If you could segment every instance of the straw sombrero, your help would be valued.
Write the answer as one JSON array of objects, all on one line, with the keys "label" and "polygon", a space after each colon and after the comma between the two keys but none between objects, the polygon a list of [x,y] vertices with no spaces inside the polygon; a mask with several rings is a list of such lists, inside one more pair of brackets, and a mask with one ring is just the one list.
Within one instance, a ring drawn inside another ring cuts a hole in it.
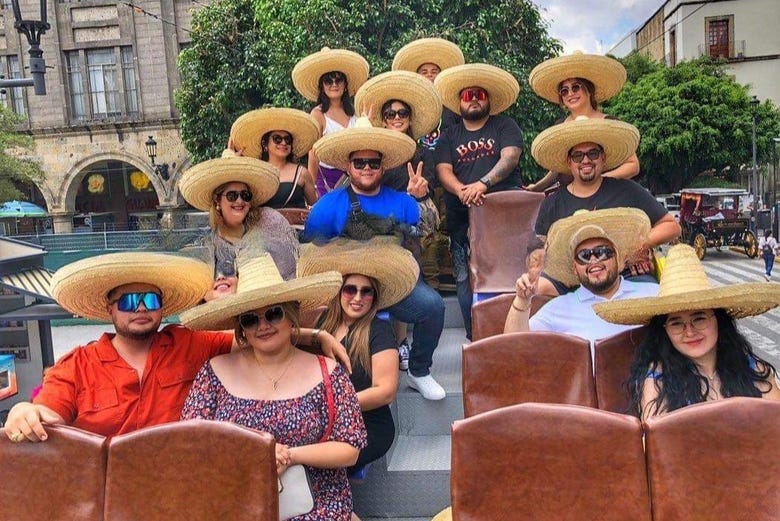
[{"label": "straw sombrero", "polygon": [[297,109],[285,108],[267,108],[249,111],[238,118],[232,125],[230,135],[236,147],[242,150],[243,155],[247,157],[260,158],[261,154],[261,139],[263,135],[274,130],[287,132],[293,136],[293,153],[295,157],[300,158],[306,154],[320,135],[318,123],[311,115]]},{"label": "straw sombrero", "polygon": [[337,239],[321,246],[312,244],[306,245],[302,251],[298,266],[298,276],[308,276],[327,271],[337,271],[343,275],[358,274],[377,279],[379,298],[377,302],[377,309],[384,309],[393,305],[405,298],[415,287],[419,273],[419,267],[411,252],[396,244],[382,240],[360,241],[345,239]]},{"label": "straw sombrero", "polygon": [[678,312],[722,308],[732,317],[736,319],[761,314],[780,305],[780,285],[761,283],[743,283],[714,287],[708,279],[703,266],[692,247],[684,244],[679,244],[670,248],[666,257],[665,267],[661,275],[658,296],[600,303],[594,305],[595,312],[605,320],[614,323],[632,325],[641,325],[649,323],[653,317]]},{"label": "straw sombrero", "polygon": [[112,321],[107,309],[109,291],[123,285],[137,283],[151,284],[161,290],[163,303],[162,312],[163,316],[175,314],[194,305],[201,300],[212,282],[212,271],[207,264],[191,258],[167,254],[142,252],[128,252],[101,255],[80,260],[62,267],[51,278],[52,295],[62,307],[79,316],[95,320]]},{"label": "straw sombrero", "polygon": [[556,221],[551,227],[548,233],[545,260],[545,273],[569,287],[581,284],[573,269],[574,256],[577,246],[588,239],[603,238],[612,243],[617,252],[617,264],[620,271],[626,258],[639,249],[650,231],[651,224],[646,213],[636,208],[616,208],[591,211],[580,211],[569,217]]},{"label": "straw sombrero", "polygon": [[336,71],[342,72],[347,78],[349,95],[354,95],[358,88],[368,79],[369,71],[369,64],[362,56],[355,52],[343,49],[332,49],[324,47],[320,51],[310,54],[299,61],[292,70],[292,80],[297,91],[308,100],[317,102],[319,90],[319,81],[321,76],[329,72]]},{"label": "straw sombrero", "polygon": [[299,302],[302,313],[327,304],[338,292],[342,283],[341,274],[335,271],[325,272],[316,275],[284,281],[277,268],[270,254],[263,252],[241,256],[237,259],[239,276],[236,293],[217,300],[213,300],[195,307],[180,315],[182,323],[193,330],[218,330],[233,329],[236,325],[238,316],[246,312],[267,306],[289,302]]},{"label": "straw sombrero", "polygon": [[460,94],[463,89],[469,87],[480,87],[488,92],[491,110],[490,114],[495,115],[504,111],[514,104],[519,94],[520,86],[516,79],[509,73],[497,67],[487,64],[477,63],[457,66],[446,69],[437,76],[434,83],[440,94],[444,106],[460,115]]},{"label": "straw sombrero", "polygon": [[587,54],[577,51],[572,54],[549,59],[536,66],[529,75],[529,82],[532,88],[537,95],[555,104],[559,104],[558,86],[563,81],[570,78],[580,78],[587,79],[595,85],[595,98],[598,103],[605,101],[618,93],[627,79],[626,69],[619,61],[606,56]]},{"label": "straw sombrero", "polygon": [[635,153],[639,143],[640,135],[636,127],[627,123],[616,120],[604,119],[591,119],[584,116],[578,116],[575,120],[551,126],[540,133],[533,141],[531,151],[533,158],[543,167],[551,171],[571,175],[567,161],[568,157],[568,151],[573,147],[582,143],[591,142],[601,145],[605,151],[606,159],[605,171],[611,170],[622,164]]},{"label": "straw sombrero", "polygon": [[377,127],[383,127],[382,107],[388,100],[398,100],[407,104],[412,110],[410,125],[415,140],[425,136],[437,127],[441,119],[442,103],[438,92],[431,82],[418,74],[406,71],[392,71],[380,74],[363,84],[358,91],[355,98],[355,106],[359,108],[365,113],[369,106],[373,106],[372,124]]},{"label": "straw sombrero", "polygon": [[423,38],[412,41],[397,51],[393,60],[391,70],[396,71],[402,70],[416,73],[420,66],[427,63],[432,63],[438,66],[441,71],[456,66],[465,64],[465,58],[460,48],[452,42],[439,38]]},{"label": "straw sombrero", "polygon": [[197,164],[183,173],[178,183],[180,193],[188,203],[202,211],[208,211],[213,204],[212,199],[213,192],[221,185],[232,182],[240,182],[246,184],[253,196],[251,203],[253,207],[261,205],[271,199],[278,190],[279,182],[279,172],[276,167],[267,162],[251,157],[232,156],[213,159]]},{"label": "straw sombrero", "polygon": [[416,150],[416,142],[406,134],[388,129],[374,127],[367,118],[362,117],[357,119],[355,127],[349,128],[323,136],[312,146],[316,155],[322,162],[332,165],[341,170],[347,171],[349,164],[349,155],[355,151],[366,150],[376,151],[382,154],[382,165],[386,170],[396,167],[405,163],[413,157]]}]

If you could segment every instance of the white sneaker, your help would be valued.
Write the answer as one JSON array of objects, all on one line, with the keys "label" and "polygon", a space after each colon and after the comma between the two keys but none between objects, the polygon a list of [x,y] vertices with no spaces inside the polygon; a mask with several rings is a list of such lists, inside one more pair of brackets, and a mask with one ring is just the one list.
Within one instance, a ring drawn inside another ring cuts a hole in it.
[{"label": "white sneaker", "polygon": [[766,281],[771,281],[771,275],[765,274],[764,273],[764,277]]},{"label": "white sneaker", "polygon": [[430,374],[422,377],[416,377],[407,372],[407,384],[412,388],[418,391],[425,399],[434,401],[444,399],[446,395],[445,391],[435,380]]}]

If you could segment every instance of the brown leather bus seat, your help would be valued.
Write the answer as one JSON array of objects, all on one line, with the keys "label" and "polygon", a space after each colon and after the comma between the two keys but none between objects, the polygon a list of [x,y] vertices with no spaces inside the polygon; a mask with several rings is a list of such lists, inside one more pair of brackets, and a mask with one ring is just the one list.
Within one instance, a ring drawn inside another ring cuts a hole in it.
[{"label": "brown leather bus seat", "polygon": [[638,348],[648,332],[646,327],[640,327],[595,342],[594,349],[595,384],[598,408],[619,413],[628,413],[630,400],[627,389],[624,385],[630,375],[630,369]]},{"label": "brown leather bus seat", "polygon": [[36,443],[12,443],[4,433],[0,433],[0,519],[12,521],[48,521],[57,520],[80,521],[101,521],[104,515],[104,497],[107,447],[105,437],[67,426],[46,426],[48,441]]},{"label": "brown leather bus seat", "polygon": [[274,441],[271,435],[229,423],[192,420],[155,426],[115,437],[109,445],[105,511],[107,519],[113,521],[211,521],[223,519],[234,521],[278,521],[278,493]]},{"label": "brown leather bus seat", "polygon": [[464,345],[462,355],[462,376],[464,411],[466,417],[501,407],[527,402],[570,404],[596,407],[596,402],[590,351],[588,341],[573,336],[544,332],[502,334]]},{"label": "brown leather bus seat", "polygon": [[780,513],[780,451],[777,446],[780,435],[780,403],[763,399],[738,397],[709,403],[692,405],[660,417],[648,419],[645,424],[647,461],[655,521],[701,520],[718,519],[761,521],[777,520]]},{"label": "brown leather bus seat", "polygon": [[460,521],[530,520],[541,521],[582,520],[617,521],[649,521],[651,517],[640,421],[636,418],[578,406],[528,403],[499,409],[455,422],[452,429],[451,488],[453,520]]},{"label": "brown leather bus seat", "polygon": [[[474,304],[471,311],[472,317],[472,340],[475,341],[499,334],[503,334],[505,321],[516,293],[507,293],[490,298]],[[532,298],[530,313],[529,316],[533,316],[538,310],[542,306],[549,301],[551,297],[542,295],[537,295]]]}]

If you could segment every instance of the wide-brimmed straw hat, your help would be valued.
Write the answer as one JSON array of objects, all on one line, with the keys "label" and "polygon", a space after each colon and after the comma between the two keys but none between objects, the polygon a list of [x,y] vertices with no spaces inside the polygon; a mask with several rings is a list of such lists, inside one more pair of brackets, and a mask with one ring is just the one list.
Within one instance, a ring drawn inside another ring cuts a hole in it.
[{"label": "wide-brimmed straw hat", "polygon": [[236,325],[238,316],[249,311],[268,306],[288,302],[298,302],[303,313],[327,304],[338,292],[342,284],[342,275],[335,271],[324,272],[316,275],[284,281],[270,254],[262,251],[244,255],[239,253],[238,264],[238,281],[236,293],[195,307],[180,315],[181,322],[188,327],[198,330],[218,330],[233,329]]},{"label": "wide-brimmed straw hat", "polygon": [[567,162],[569,149],[582,143],[591,142],[602,146],[606,156],[605,171],[611,170],[622,164],[635,153],[639,143],[640,135],[638,129],[632,125],[616,120],[588,118],[584,116],[578,116],[575,120],[551,126],[540,133],[533,141],[531,151],[533,158],[543,167],[554,172],[572,175]]},{"label": "wide-brimmed straw hat", "polygon": [[452,42],[439,38],[421,38],[407,44],[397,51],[391,66],[392,71],[404,70],[416,73],[420,66],[427,63],[432,63],[438,66],[441,71],[456,66],[465,64],[465,58],[460,48]]},{"label": "wide-brimmed straw hat", "polygon": [[359,53],[343,49],[331,49],[324,46],[320,51],[310,54],[299,61],[292,70],[292,80],[297,91],[308,100],[317,101],[319,90],[319,81],[321,76],[329,72],[338,71],[346,76],[349,95],[354,95],[359,87],[368,79],[370,65]]},{"label": "wide-brimmed straw hat", "polygon": [[548,234],[545,258],[545,272],[551,277],[560,281],[567,286],[574,286],[580,284],[573,267],[575,253],[578,245],[587,240],[597,238],[607,239],[614,246],[617,253],[617,264],[620,271],[626,258],[640,249],[650,230],[651,224],[646,213],[636,208],[615,208],[590,211],[580,211],[569,217],[556,221],[551,227]]},{"label": "wide-brimmed straw hat", "polygon": [[576,50],[573,54],[554,58],[545,61],[536,66],[529,75],[529,83],[536,94],[552,103],[559,104],[560,100],[558,92],[560,83],[566,79],[575,78],[586,79],[595,85],[595,100],[599,103],[611,98],[619,92],[627,78],[626,69],[620,62],[610,57],[583,53]]},{"label": "wide-brimmed straw hat", "polygon": [[614,323],[632,325],[641,325],[649,323],[653,317],[678,312],[722,308],[732,317],[736,319],[761,314],[780,305],[780,285],[763,283],[743,283],[714,287],[707,277],[703,266],[692,247],[684,244],[679,244],[670,248],[667,255],[664,269],[661,275],[658,296],[601,303],[594,305],[595,312],[605,320]]},{"label": "wide-brimmed straw hat", "polygon": [[236,148],[241,150],[244,157],[260,158],[262,152],[260,143],[262,136],[271,131],[287,131],[293,138],[293,144],[292,151],[295,157],[299,158],[308,153],[314,143],[320,136],[320,130],[317,122],[311,115],[296,109],[275,107],[254,110],[247,112],[238,118],[232,125],[230,135]]},{"label": "wide-brimmed straw hat", "polygon": [[202,211],[208,211],[213,204],[212,197],[215,190],[221,185],[232,182],[245,183],[253,195],[251,203],[252,207],[261,205],[271,199],[278,190],[279,182],[279,169],[267,162],[251,157],[234,156],[225,155],[224,157],[213,159],[197,164],[183,173],[178,183],[180,193],[189,204]]},{"label": "wide-brimmed straw hat", "polygon": [[515,103],[520,91],[519,83],[510,73],[492,65],[480,63],[455,66],[441,72],[435,79],[434,84],[438,90],[445,107],[460,115],[460,101],[461,91],[468,87],[479,87],[487,91],[490,104],[490,114],[495,115],[503,112]]},{"label": "wide-brimmed straw hat", "polygon": [[379,127],[383,127],[382,105],[391,100],[400,100],[411,108],[410,126],[414,139],[418,139],[428,134],[437,127],[441,119],[442,103],[438,92],[431,82],[418,74],[406,71],[392,71],[377,75],[361,86],[355,97],[355,106],[364,113],[373,105],[372,125]]},{"label": "wide-brimmed straw hat", "polygon": [[385,169],[390,169],[406,163],[413,157],[416,150],[416,144],[414,140],[404,133],[388,129],[375,127],[371,123],[368,118],[362,117],[357,119],[355,127],[349,128],[323,136],[314,144],[313,149],[316,155],[322,162],[332,165],[341,170],[347,171],[349,164],[349,157],[351,153],[363,150],[369,150],[376,151],[382,154],[382,164]]},{"label": "wide-brimmed straw hat", "polygon": [[415,287],[419,274],[419,266],[411,252],[396,244],[383,240],[358,241],[346,239],[337,239],[319,247],[313,244],[306,245],[302,250],[298,266],[298,276],[308,276],[328,271],[337,271],[343,275],[359,274],[377,280],[379,297],[377,301],[377,309],[383,309],[392,306],[407,296]]},{"label": "wide-brimmed straw hat", "polygon": [[101,255],[80,260],[62,267],[53,275],[51,283],[52,295],[63,308],[79,316],[95,320],[112,321],[108,309],[108,293],[113,289],[127,284],[142,283],[160,288],[163,303],[162,312],[163,316],[175,314],[194,305],[201,300],[212,282],[212,272],[207,264],[191,258],[167,254],[143,252],[126,252]]}]

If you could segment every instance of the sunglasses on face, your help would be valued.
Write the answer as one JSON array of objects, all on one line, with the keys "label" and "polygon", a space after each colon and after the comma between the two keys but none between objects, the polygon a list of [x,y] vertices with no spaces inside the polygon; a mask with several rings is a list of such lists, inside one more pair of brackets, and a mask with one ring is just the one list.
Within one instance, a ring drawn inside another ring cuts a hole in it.
[{"label": "sunglasses on face", "polygon": [[688,324],[690,324],[692,330],[701,331],[705,330],[709,324],[711,319],[714,315],[702,313],[694,316],[687,322],[680,319],[674,319],[667,322],[664,325],[668,333],[675,335],[683,335]]},{"label": "sunglasses on face", "polygon": [[374,298],[376,293],[373,287],[367,286],[359,287],[353,284],[348,284],[341,287],[341,294],[349,298],[353,298],[359,294],[359,298]]},{"label": "sunglasses on face", "polygon": [[323,86],[337,86],[342,84],[345,82],[345,78],[341,76],[329,76],[322,79]]},{"label": "sunglasses on face", "polygon": [[461,92],[461,101],[466,102],[470,102],[475,100],[480,101],[486,101],[488,96],[487,97],[487,92],[483,89],[466,89]]},{"label": "sunglasses on face", "polygon": [[283,142],[288,145],[292,145],[292,143],[293,139],[291,135],[285,135],[273,134],[271,137],[273,143],[278,145],[283,143]]},{"label": "sunglasses on face", "polygon": [[592,262],[601,262],[614,257],[616,253],[613,248],[605,246],[599,246],[599,247],[577,251],[575,255],[575,262],[580,265],[586,265]]},{"label": "sunglasses on face", "polygon": [[569,86],[561,86],[558,92],[561,98],[568,96],[570,92],[574,94],[579,92],[580,90],[584,89],[584,85],[578,82],[574,82]]},{"label": "sunglasses on face", "polygon": [[402,108],[397,110],[391,109],[386,110],[383,114],[383,118],[386,120],[393,120],[397,118],[402,119],[406,119],[410,117],[411,111],[405,108]]},{"label": "sunglasses on face", "polygon": [[224,192],[219,196],[224,196],[228,201],[232,203],[237,201],[239,197],[245,202],[251,202],[252,198],[252,193],[248,190],[244,190],[238,191],[232,190],[230,191]]},{"label": "sunglasses on face", "polygon": [[117,303],[117,309],[122,312],[136,312],[142,302],[147,311],[156,311],[162,309],[162,296],[153,292],[135,292],[131,293],[125,293],[119,296],[119,298],[113,301],[112,304]]},{"label": "sunglasses on face", "polygon": [[373,170],[378,170],[381,166],[382,158],[352,158],[351,162],[354,168],[358,170],[363,170],[367,166]]},{"label": "sunglasses on face", "polygon": [[239,316],[238,321],[242,329],[246,331],[254,329],[258,327],[262,317],[270,325],[274,326],[279,324],[285,317],[284,309],[280,306],[274,306],[265,310],[265,312],[261,315],[253,312],[245,313]]},{"label": "sunglasses on face", "polygon": [[589,150],[585,152],[581,151],[576,151],[572,152],[569,156],[571,160],[575,163],[581,163],[586,156],[592,161],[598,160],[597,159],[602,156],[603,150],[596,148]]}]

